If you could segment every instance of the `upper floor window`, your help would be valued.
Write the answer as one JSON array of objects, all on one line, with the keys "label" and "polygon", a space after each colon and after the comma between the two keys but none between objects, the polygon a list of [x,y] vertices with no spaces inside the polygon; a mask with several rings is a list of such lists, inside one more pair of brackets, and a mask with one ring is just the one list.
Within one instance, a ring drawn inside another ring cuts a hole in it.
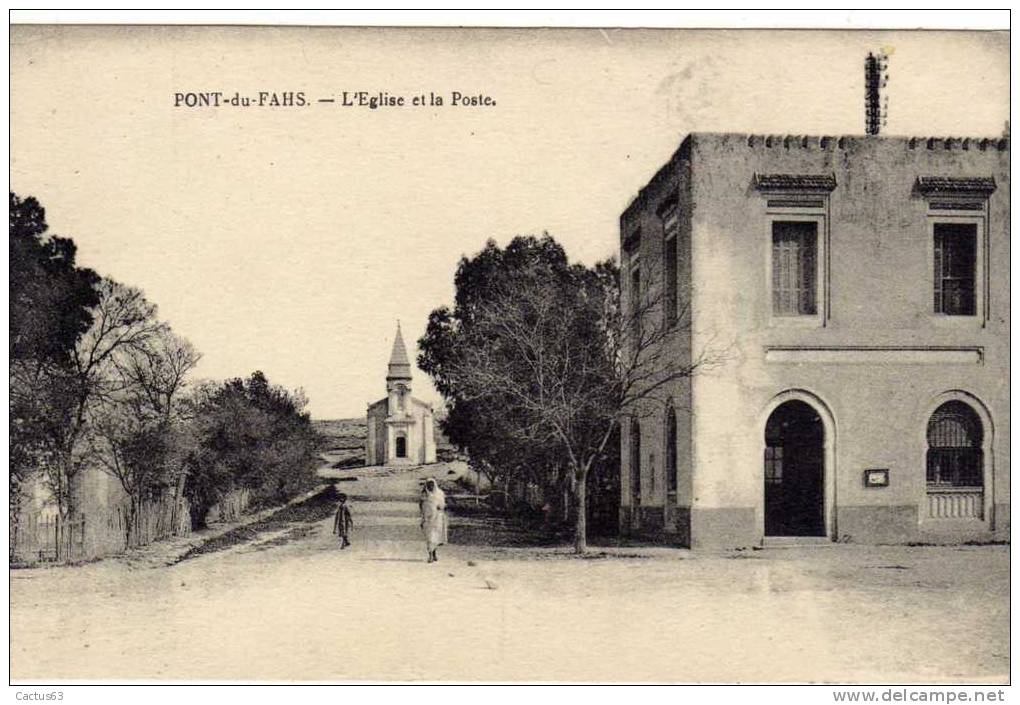
[{"label": "upper floor window", "polygon": [[777,316],[817,315],[817,301],[818,223],[813,221],[791,221],[773,220],[772,225],[772,313]]},{"label": "upper floor window", "polygon": [[667,328],[675,327],[678,320],[678,265],[677,260],[678,252],[677,248],[678,236],[678,219],[677,210],[675,204],[670,206],[662,213],[664,245],[663,249],[664,265],[664,284],[663,301],[665,324]]},{"label": "upper floor window", "polygon": [[641,269],[639,265],[635,264],[630,268],[630,291],[629,298],[630,320],[631,332],[635,339],[640,338],[643,311],[642,310],[642,298]]},{"label": "upper floor window", "polygon": [[977,223],[953,223],[937,222],[933,224],[934,236],[934,310],[935,314],[972,316],[976,314],[976,298],[975,285],[977,274]]},{"label": "upper floor window", "polygon": [[637,227],[626,236],[623,243],[623,248],[626,258],[624,264],[627,280],[626,298],[623,302],[623,309],[629,320],[629,327],[631,335],[637,338],[639,334],[642,315],[642,290],[640,260],[641,238],[641,228]]},{"label": "upper floor window", "polygon": [[933,313],[939,321],[954,324],[962,319],[983,323],[988,317],[987,275],[988,251],[988,200],[997,187],[993,177],[922,176],[917,178],[916,189],[927,201],[929,271],[932,275],[928,290]]},{"label": "upper floor window", "polygon": [[755,174],[754,185],[763,197],[768,225],[767,303],[771,325],[824,326],[827,315],[828,240],[829,194],[837,185],[833,174]]}]

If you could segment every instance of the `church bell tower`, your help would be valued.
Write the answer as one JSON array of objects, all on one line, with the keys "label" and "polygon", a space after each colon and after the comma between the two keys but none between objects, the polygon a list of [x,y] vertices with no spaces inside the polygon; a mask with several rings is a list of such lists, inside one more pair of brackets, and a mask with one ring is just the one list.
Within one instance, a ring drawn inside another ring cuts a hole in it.
[{"label": "church bell tower", "polygon": [[436,462],[436,454],[433,410],[431,405],[411,397],[412,369],[398,320],[386,376],[387,396],[370,405],[367,412],[366,451],[366,465],[418,465]]},{"label": "church bell tower", "polygon": [[389,416],[400,416],[407,413],[407,406],[411,393],[411,384],[412,378],[411,369],[399,322],[398,321],[396,334],[393,345],[386,378],[387,392],[390,401],[389,406]]}]

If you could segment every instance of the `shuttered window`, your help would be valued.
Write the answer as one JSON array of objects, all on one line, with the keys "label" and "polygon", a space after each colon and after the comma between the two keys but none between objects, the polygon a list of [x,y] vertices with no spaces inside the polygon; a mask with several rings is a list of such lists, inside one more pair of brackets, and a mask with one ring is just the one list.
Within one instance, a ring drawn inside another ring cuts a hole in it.
[{"label": "shuttered window", "polygon": [[678,219],[677,209],[673,207],[666,212],[663,218],[664,248],[664,272],[665,286],[664,297],[665,323],[667,328],[675,326],[678,320],[678,269],[677,265]]},{"label": "shuttered window", "polygon": [[774,221],[772,236],[772,291],[774,316],[816,315],[817,311],[817,223],[802,221]]},{"label": "shuttered window", "polygon": [[640,345],[643,314],[642,288],[641,285],[641,268],[635,265],[631,270],[630,277],[630,302],[631,318],[630,322],[632,335],[636,345]]},{"label": "shuttered window", "polygon": [[976,268],[977,228],[975,223],[934,223],[934,310],[935,314],[975,316],[976,308],[975,290]]},{"label": "shuttered window", "polygon": [[677,237],[671,237],[666,240],[664,253],[665,261],[665,314],[667,327],[672,327],[677,324],[678,318],[677,241]]}]

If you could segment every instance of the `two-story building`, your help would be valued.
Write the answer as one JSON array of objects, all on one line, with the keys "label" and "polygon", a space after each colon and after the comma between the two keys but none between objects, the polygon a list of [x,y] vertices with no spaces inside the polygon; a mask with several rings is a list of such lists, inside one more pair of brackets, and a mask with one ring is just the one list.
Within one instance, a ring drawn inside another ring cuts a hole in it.
[{"label": "two-story building", "polygon": [[621,259],[625,309],[634,310],[638,298],[661,293],[661,304],[648,314],[672,331],[667,344],[675,359],[716,361],[672,383],[659,403],[634,414],[622,429],[621,525],[625,533],[659,537],[680,545],[730,547],[797,541],[915,542],[1008,539],[1010,515],[1009,438],[1009,147],[1007,139],[771,136],[697,133],[689,135],[621,216]]}]

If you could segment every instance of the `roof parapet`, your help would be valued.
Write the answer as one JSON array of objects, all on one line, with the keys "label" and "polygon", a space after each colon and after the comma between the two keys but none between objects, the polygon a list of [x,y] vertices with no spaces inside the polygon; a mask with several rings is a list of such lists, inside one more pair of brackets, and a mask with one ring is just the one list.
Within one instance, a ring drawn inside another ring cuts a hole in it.
[{"label": "roof parapet", "polygon": [[949,137],[911,137],[906,141],[909,150],[924,149],[934,151],[938,150],[951,151],[968,151],[974,148],[980,151],[1006,151],[1010,149],[1009,138],[1004,137],[1000,138]]},{"label": "roof parapet", "polygon": [[823,150],[846,149],[852,142],[875,139],[888,140],[904,139],[911,150],[916,149],[966,151],[973,149],[984,151],[1005,151],[1009,149],[1009,138],[941,137],[916,137],[901,138],[882,136],[845,135],[837,136],[826,135],[760,134],[747,134],[746,143],[749,148],[782,149],[788,150],[797,149],[819,149]]},{"label": "roof parapet", "polygon": [[650,192],[657,192],[665,180],[672,178],[681,162],[688,158],[691,141],[698,138],[722,138],[739,145],[742,141],[749,148],[759,150],[816,150],[827,152],[848,149],[856,143],[879,141],[887,143],[900,142],[909,150],[978,151],[990,151],[1007,152],[1010,148],[1010,139],[1006,136],[994,138],[964,137],[939,137],[872,135],[817,135],[771,134],[728,132],[694,132],[688,134],[670,158],[632,199],[621,215],[621,220],[628,218],[631,213],[643,207]]}]

